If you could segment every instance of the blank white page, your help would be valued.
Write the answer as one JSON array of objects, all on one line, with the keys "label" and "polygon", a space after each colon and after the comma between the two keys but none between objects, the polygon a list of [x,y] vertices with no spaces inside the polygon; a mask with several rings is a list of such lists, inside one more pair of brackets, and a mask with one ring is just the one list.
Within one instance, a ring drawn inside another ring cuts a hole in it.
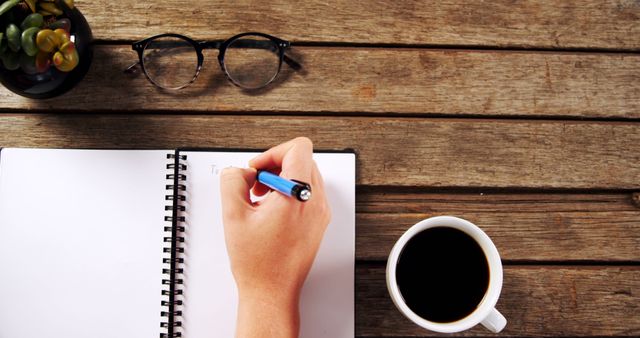
[{"label": "blank white page", "polygon": [[[219,171],[228,166],[244,167],[258,153],[220,152],[184,152],[187,156],[187,212],[185,252],[186,256],[183,315],[183,336],[188,338],[223,337],[234,337],[237,305],[237,292],[231,272],[224,239],[219,188]],[[355,252],[355,154],[337,154],[321,153],[313,155],[324,178],[329,202],[332,210],[332,220],[328,227],[317,256],[303,289],[301,297],[301,338],[345,338],[354,336],[354,274]]]},{"label": "blank white page", "polygon": [[58,150],[34,149],[3,149],[0,153],[0,266],[2,270],[0,281],[0,337],[40,338],[45,337],[64,337],[68,338],[159,337],[160,329],[162,258],[165,195],[166,151]]}]

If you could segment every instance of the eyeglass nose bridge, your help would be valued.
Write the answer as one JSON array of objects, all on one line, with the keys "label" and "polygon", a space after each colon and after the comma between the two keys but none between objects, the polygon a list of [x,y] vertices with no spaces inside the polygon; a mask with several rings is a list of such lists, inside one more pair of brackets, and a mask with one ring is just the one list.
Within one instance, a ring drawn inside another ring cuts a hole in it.
[{"label": "eyeglass nose bridge", "polygon": [[203,67],[204,57],[203,53],[201,48],[196,48],[198,63],[195,74],[193,78],[190,82],[190,84],[194,82],[196,80],[200,73]]},{"label": "eyeglass nose bridge", "polygon": [[238,87],[243,88],[242,86],[241,86],[232,78],[231,77],[227,71],[224,62],[224,52],[223,50],[219,50],[218,59],[218,61],[220,68],[226,79],[234,85]]}]

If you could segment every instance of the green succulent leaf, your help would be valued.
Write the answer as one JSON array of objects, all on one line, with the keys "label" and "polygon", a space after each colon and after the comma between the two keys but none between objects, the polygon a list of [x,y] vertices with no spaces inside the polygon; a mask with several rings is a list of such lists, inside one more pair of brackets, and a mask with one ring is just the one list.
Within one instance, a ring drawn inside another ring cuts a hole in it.
[{"label": "green succulent leaf", "polygon": [[4,53],[7,48],[7,44],[4,39],[4,33],[0,32],[0,56]]},{"label": "green succulent leaf", "polygon": [[5,33],[7,37],[8,43],[9,48],[13,51],[16,52],[20,50],[21,44],[21,32],[19,28],[14,24],[9,24],[6,29]]},{"label": "green succulent leaf", "polygon": [[21,36],[21,46],[26,55],[30,56],[34,56],[38,53],[39,49],[36,44],[36,35],[40,29],[39,27],[30,27],[23,32]]},{"label": "green succulent leaf", "polygon": [[20,1],[21,0],[7,0],[0,5],[0,15],[2,15],[7,12],[12,8],[17,5]]},{"label": "green succulent leaf", "polygon": [[19,53],[11,51],[6,51],[2,56],[2,60],[4,67],[8,70],[16,70],[20,67],[19,58]]},{"label": "green succulent leaf", "polygon": [[44,20],[42,14],[37,13],[33,13],[29,15],[22,21],[22,22],[20,26],[21,30],[25,30],[32,27],[36,27],[39,28],[43,26]]}]

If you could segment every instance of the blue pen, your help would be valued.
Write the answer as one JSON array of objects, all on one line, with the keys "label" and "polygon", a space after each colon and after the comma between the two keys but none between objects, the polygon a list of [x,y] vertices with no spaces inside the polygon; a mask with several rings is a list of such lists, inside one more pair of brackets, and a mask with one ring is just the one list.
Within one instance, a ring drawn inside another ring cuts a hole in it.
[{"label": "blue pen", "polygon": [[296,197],[299,201],[306,202],[311,198],[311,188],[309,184],[295,180],[286,179],[267,171],[259,170],[257,173],[257,181],[287,196]]}]

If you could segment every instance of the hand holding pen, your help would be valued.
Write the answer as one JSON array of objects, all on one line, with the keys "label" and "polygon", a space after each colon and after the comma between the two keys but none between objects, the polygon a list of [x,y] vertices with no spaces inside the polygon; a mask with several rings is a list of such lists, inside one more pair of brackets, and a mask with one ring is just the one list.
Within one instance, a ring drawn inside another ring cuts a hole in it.
[{"label": "hand holding pen", "polygon": [[266,186],[287,196],[293,197],[302,202],[308,201],[311,197],[311,188],[309,184],[293,179],[287,179],[265,170],[258,170],[256,178],[258,182]]},{"label": "hand holding pen", "polygon": [[[298,301],[301,289],[312,264],[331,216],[321,175],[313,159],[313,145],[308,138],[297,138],[267,150],[249,162],[250,169],[228,168],[221,173],[221,188],[223,219],[226,243],[231,263],[231,268],[238,287],[239,300],[237,337],[269,335],[269,332],[279,332],[284,337],[296,337],[299,329]],[[262,196],[272,189],[277,190],[268,194],[258,204],[250,201],[250,190],[257,196]],[[268,183],[271,188],[257,181],[259,170],[263,170],[260,181]],[[255,321],[256,317],[264,320]],[[309,199],[312,190],[314,195]]]}]

